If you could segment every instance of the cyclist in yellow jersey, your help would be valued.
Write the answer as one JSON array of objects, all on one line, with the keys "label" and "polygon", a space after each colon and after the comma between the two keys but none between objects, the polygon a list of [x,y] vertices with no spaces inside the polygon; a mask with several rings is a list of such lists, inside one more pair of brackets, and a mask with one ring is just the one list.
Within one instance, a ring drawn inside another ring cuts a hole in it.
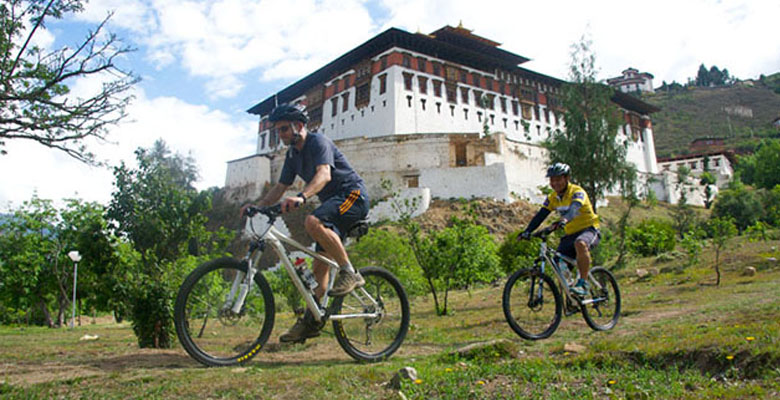
[{"label": "cyclist in yellow jersey", "polygon": [[551,212],[556,211],[561,215],[560,220],[555,222],[556,228],[563,226],[565,235],[561,240],[557,251],[577,260],[577,266],[581,277],[571,289],[576,295],[583,296],[589,291],[589,285],[584,278],[588,275],[591,261],[590,250],[596,247],[600,241],[599,219],[594,210],[587,194],[581,187],[569,182],[570,168],[566,163],[556,163],[548,168],[547,173],[553,191],[544,202],[543,206],[530,222],[526,229],[518,236],[518,240],[529,238],[531,234],[544,220]]}]

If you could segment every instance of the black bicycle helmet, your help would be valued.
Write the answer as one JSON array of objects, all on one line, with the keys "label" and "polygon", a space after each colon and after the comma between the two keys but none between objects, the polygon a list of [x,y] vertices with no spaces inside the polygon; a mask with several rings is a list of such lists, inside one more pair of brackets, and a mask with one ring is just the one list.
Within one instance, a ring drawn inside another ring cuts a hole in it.
[{"label": "black bicycle helmet", "polygon": [[273,109],[269,116],[269,122],[286,121],[298,121],[304,123],[304,124],[308,122],[308,118],[302,106],[292,105],[284,102]]},{"label": "black bicycle helmet", "polygon": [[570,175],[570,168],[568,164],[562,163],[554,163],[553,165],[549,166],[547,170],[546,177],[550,177],[566,175],[566,176]]}]

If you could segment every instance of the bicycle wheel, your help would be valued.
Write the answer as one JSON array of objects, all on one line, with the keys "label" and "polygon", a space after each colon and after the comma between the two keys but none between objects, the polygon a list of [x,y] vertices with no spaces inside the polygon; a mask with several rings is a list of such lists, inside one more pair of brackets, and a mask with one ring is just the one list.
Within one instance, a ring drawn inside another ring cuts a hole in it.
[{"label": "bicycle wheel", "polygon": [[582,311],[583,317],[587,323],[593,330],[602,331],[611,329],[616,325],[620,316],[621,306],[621,299],[618,285],[616,280],[611,272],[602,267],[594,267],[590,272],[590,298],[586,298],[582,303]]},{"label": "bicycle wheel", "polygon": [[504,288],[502,299],[502,306],[506,320],[512,329],[520,336],[529,340],[537,340],[547,338],[557,329],[562,317],[562,299],[559,291],[552,278],[536,269],[523,269],[514,273],[507,281]]},{"label": "bicycle wheel", "polygon": [[345,352],[358,361],[374,362],[387,359],[399,348],[407,333],[410,321],[410,315],[408,299],[404,289],[398,279],[388,271],[378,267],[367,267],[359,270],[367,284],[344,296],[335,298],[333,305],[334,315],[344,315],[364,313],[378,313],[377,317],[361,317],[333,320],[334,331],[338,342]]},{"label": "bicycle wheel", "polygon": [[198,361],[208,366],[227,366],[246,362],[257,354],[268,339],[273,327],[275,312],[273,295],[269,286],[262,273],[258,272],[254,278],[255,285],[249,290],[242,308],[238,315],[231,310],[233,302],[226,302],[235,278],[240,272],[246,272],[248,266],[243,262],[230,258],[220,258],[202,264],[189,274],[180,288],[175,304],[174,315],[175,326],[179,340],[188,354]]}]

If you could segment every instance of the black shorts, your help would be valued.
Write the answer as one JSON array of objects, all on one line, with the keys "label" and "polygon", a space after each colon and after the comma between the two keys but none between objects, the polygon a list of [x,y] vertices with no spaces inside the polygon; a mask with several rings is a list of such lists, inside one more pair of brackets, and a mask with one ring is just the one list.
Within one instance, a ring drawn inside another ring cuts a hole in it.
[{"label": "black shorts", "polygon": [[591,250],[597,246],[600,240],[600,231],[594,227],[589,227],[569,235],[567,235],[561,238],[557,251],[568,257],[576,258],[575,242],[579,240],[583,241],[588,244],[589,248]]},{"label": "black shorts", "polygon": [[[332,196],[323,202],[318,208],[313,211],[312,215],[316,217],[327,227],[336,233],[343,242],[349,230],[356,222],[366,218],[369,210],[369,199],[362,189],[355,189],[354,190],[342,192]],[[322,252],[323,248],[317,242],[316,249],[317,252]]]}]

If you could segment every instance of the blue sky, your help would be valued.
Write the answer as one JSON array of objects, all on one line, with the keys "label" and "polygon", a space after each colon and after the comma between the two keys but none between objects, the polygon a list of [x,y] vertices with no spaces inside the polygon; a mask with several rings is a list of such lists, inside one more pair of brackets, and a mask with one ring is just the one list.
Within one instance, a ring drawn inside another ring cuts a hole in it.
[{"label": "blue sky", "polygon": [[[132,162],[135,147],[149,147],[157,138],[163,138],[175,152],[194,155],[202,173],[199,188],[224,185],[226,161],[254,153],[257,119],[244,110],[390,27],[427,34],[445,25],[463,25],[474,33],[502,43],[502,48],[532,59],[523,66],[559,78],[566,78],[571,45],[586,33],[591,38],[602,80],[616,75],[629,66],[654,74],[656,87],[664,80],[684,82],[702,63],[728,69],[739,78],[751,78],[780,71],[780,35],[772,34],[780,8],[777,0],[704,0],[643,2],[610,0],[590,2],[568,1],[366,0],[90,0],[82,13],[68,15],[61,21],[51,21],[35,40],[47,49],[75,43],[111,11],[115,12],[107,28],[137,50],[121,62],[143,79],[132,92],[135,98],[126,121],[111,130],[110,143],[89,143],[90,149],[109,163]],[[8,155],[0,157],[0,212],[18,205],[33,195],[56,200],[72,196],[107,203],[111,195],[113,178],[109,170],[90,167],[34,143],[7,142]],[[71,86],[75,95],[96,89],[100,81],[74,81]]]}]

